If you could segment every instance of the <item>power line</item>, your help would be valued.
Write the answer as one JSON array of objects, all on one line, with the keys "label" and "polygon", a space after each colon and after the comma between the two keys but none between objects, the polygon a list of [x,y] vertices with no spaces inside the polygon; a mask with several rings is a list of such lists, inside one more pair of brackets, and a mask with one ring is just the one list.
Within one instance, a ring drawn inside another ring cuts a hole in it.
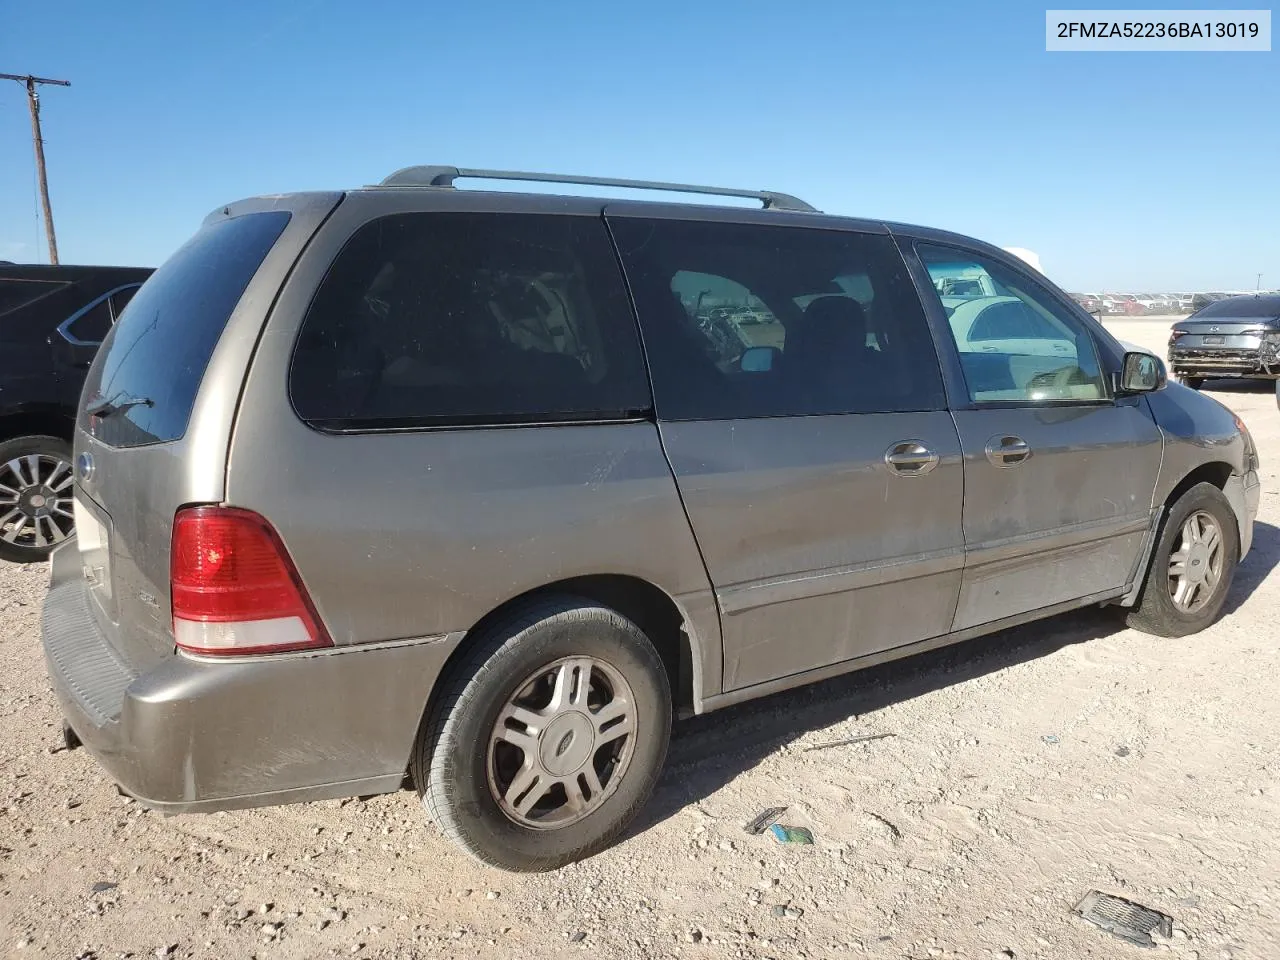
[{"label": "power line", "polygon": [[38,77],[31,75],[16,75],[0,73],[0,80],[7,79],[23,84],[27,92],[28,101],[32,124],[32,133],[40,192],[49,251],[50,262],[55,265],[59,263],[56,239],[48,188],[44,149],[39,117],[40,111],[38,85],[53,85],[67,87],[71,85],[69,81]]}]

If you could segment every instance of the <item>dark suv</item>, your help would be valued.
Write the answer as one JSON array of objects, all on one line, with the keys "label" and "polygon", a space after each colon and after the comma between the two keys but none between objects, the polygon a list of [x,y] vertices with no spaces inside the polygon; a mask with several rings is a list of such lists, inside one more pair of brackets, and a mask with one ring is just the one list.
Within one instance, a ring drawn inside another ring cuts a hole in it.
[{"label": "dark suv", "polygon": [[71,487],[71,440],[82,383],[101,341],[151,271],[145,268],[0,264],[0,559],[21,562],[40,560],[72,532]]},{"label": "dark suv", "polygon": [[[1255,448],[1245,427],[1218,401],[1166,381],[1160,358],[1126,349],[1034,268],[993,246],[938,230],[825,215],[784,194],[749,192],[766,210],[452,189],[456,176],[565,181],[564,177],[417,167],[364,190],[271,196],[222,206],[150,279],[106,341],[87,378],[75,438],[77,539],[54,552],[42,639],[70,746],[81,740],[131,796],[173,814],[397,791],[408,773],[442,832],[483,861],[519,871],[555,867],[603,848],[635,817],[661,771],[673,715],[709,710],[1082,606],[1117,604],[1136,628],[1181,637],[1214,622],[1250,543],[1260,495]],[[975,279],[959,297],[939,292],[953,278]],[[676,193],[733,191],[665,184]]]}]

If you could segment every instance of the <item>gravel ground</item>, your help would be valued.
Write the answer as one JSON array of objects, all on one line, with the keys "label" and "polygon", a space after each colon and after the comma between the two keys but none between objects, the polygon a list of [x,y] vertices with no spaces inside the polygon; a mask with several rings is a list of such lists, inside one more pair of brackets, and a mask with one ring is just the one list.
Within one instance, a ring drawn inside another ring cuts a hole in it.
[{"label": "gravel ground", "polygon": [[[203,816],[164,818],[118,796],[85,751],[59,752],[59,723],[39,652],[38,623],[46,569],[0,565],[0,835],[0,955],[74,958],[157,957],[660,957],[1111,958],[1146,955],[1071,916],[1070,909],[1089,888],[1116,893],[1171,913],[1178,926],[1162,950],[1185,960],[1280,957],[1280,755],[1277,751],[1280,579],[1271,572],[1280,559],[1280,420],[1269,388],[1221,383],[1215,394],[1247,420],[1262,451],[1264,492],[1253,552],[1240,570],[1223,621],[1197,637],[1166,641],[1127,631],[1111,611],[1081,612],[680,724],[667,772],[643,820],[616,849],[548,876],[520,877],[485,870],[455,852],[428,823],[412,794]],[[741,824],[772,804],[790,807],[784,822],[811,828],[815,846],[792,846],[744,834]],[[1164,324],[1112,323],[1118,335],[1163,350]],[[891,738],[808,753],[812,744],[864,733],[893,733]]]}]

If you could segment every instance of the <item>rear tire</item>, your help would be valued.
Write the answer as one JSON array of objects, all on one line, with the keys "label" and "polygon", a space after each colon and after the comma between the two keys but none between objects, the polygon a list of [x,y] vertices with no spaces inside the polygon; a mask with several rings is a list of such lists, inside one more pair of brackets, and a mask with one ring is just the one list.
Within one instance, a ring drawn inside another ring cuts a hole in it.
[{"label": "rear tire", "polygon": [[[1239,557],[1239,540],[1235,514],[1222,491],[1210,483],[1199,483],[1186,492],[1171,506],[1161,529],[1137,603],[1127,614],[1127,625],[1146,633],[1164,637],[1180,637],[1202,631],[1218,618],[1231,586]],[[1188,586],[1200,577],[1199,586],[1187,595]],[[1217,553],[1212,545],[1211,529],[1217,533]],[[1201,534],[1198,538],[1191,535],[1197,527]]]},{"label": "rear tire", "polygon": [[1181,376],[1177,379],[1183,384],[1191,389],[1199,391],[1202,388],[1205,378],[1200,376]]},{"label": "rear tire", "polygon": [[410,764],[412,778],[430,815],[444,834],[481,862],[511,871],[528,872],[551,870],[599,852],[615,840],[649,798],[665,761],[673,713],[667,672],[653,644],[636,625],[615,611],[582,598],[548,598],[520,609],[474,637],[468,654],[442,677],[439,696],[420,731]]},{"label": "rear tire", "polygon": [[71,517],[71,487],[74,476],[71,445],[58,437],[37,435],[16,438],[0,444],[0,559],[20,563],[41,562],[75,531]]}]

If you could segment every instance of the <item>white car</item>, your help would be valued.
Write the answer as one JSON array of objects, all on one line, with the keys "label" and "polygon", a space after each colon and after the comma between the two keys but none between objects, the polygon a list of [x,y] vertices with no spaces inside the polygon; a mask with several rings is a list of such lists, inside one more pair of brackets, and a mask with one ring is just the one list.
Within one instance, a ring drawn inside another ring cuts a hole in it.
[{"label": "white car", "polygon": [[[1001,386],[974,391],[973,398],[980,402],[1003,401],[1029,396],[1035,399],[1084,400],[1092,388],[1079,382],[1076,345],[1070,330],[1052,315],[1036,312],[1017,296],[998,295],[965,300],[949,310],[949,320],[966,374],[981,370],[985,363],[983,356],[1001,359],[1008,369],[1009,382]],[[974,382],[981,382],[983,377],[975,377]]]}]

